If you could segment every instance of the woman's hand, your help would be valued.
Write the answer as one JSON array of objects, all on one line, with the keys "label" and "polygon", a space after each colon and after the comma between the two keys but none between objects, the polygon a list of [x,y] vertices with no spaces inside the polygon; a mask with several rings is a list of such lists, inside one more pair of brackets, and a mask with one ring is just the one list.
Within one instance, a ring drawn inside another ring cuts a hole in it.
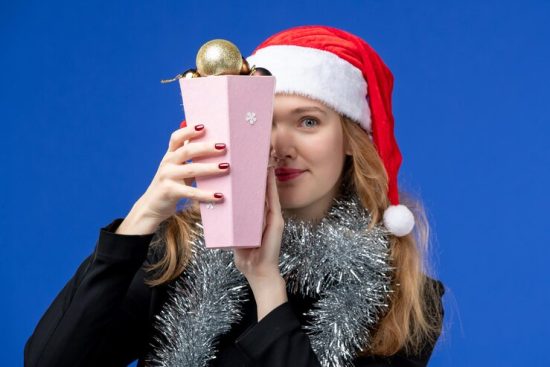
[{"label": "woman's hand", "polygon": [[276,307],[287,301],[286,288],[284,280],[280,274],[279,265],[279,259],[282,236],[284,225],[275,178],[274,169],[269,167],[267,182],[266,199],[266,203],[264,215],[264,228],[262,238],[262,243],[259,248],[239,249],[234,249],[234,259],[236,267],[240,270],[247,279],[253,292],[258,308],[258,321]]},{"label": "woman's hand", "polygon": [[218,202],[223,200],[223,194],[205,191],[191,186],[197,176],[217,175],[227,173],[229,169],[229,163],[185,163],[193,158],[226,154],[226,148],[224,142],[189,142],[205,134],[205,125],[196,125],[181,128],[172,133],[168,148],[150,185],[146,191],[134,205],[129,214],[117,229],[117,233],[124,234],[142,234],[154,232],[160,223],[175,213],[177,204],[182,199],[186,198],[201,201],[209,201]]}]

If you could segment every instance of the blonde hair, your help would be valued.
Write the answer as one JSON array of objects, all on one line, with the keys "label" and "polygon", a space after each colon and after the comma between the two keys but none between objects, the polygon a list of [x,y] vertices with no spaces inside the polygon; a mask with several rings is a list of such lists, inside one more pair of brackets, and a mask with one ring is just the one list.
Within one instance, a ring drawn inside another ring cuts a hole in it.
[{"label": "blonde hair", "polygon": [[[390,244],[391,263],[396,270],[393,275],[393,291],[388,312],[382,317],[373,335],[370,348],[365,350],[363,354],[391,355],[404,348],[406,353],[419,353],[426,342],[434,343],[439,333],[440,319],[439,293],[425,275],[424,257],[427,252],[428,226],[423,209],[419,202],[410,200],[407,205],[416,215],[415,236],[391,237]],[[380,222],[384,211],[389,205],[387,194],[387,175],[377,152],[369,137],[358,124],[345,117],[341,117],[344,138],[353,155],[347,157],[342,174],[342,180],[357,192],[363,204],[372,214],[371,227]],[[155,286],[172,281],[184,271],[191,255],[190,241],[195,234],[192,229],[193,224],[201,220],[198,203],[192,202],[182,210],[177,212],[165,221],[160,235],[152,246],[161,247],[163,256],[148,268],[154,276],[148,281],[148,285]]]},{"label": "blonde hair", "polygon": [[[430,281],[426,275],[428,270],[427,257],[428,250],[429,228],[424,209],[420,202],[400,194],[400,201],[408,206],[415,215],[415,230],[409,235],[402,237],[390,236],[390,255],[392,264],[395,269],[393,276],[393,290],[389,309],[375,330],[370,348],[365,353],[379,355],[391,355],[402,349],[407,353],[412,354],[420,353],[425,343],[434,343],[440,333],[441,315],[440,295],[435,282]],[[371,227],[381,222],[384,211],[390,204],[387,196],[388,180],[384,166],[370,138],[357,123],[346,117],[341,117],[345,143],[352,152],[344,168],[343,179],[351,185],[372,215]]]}]

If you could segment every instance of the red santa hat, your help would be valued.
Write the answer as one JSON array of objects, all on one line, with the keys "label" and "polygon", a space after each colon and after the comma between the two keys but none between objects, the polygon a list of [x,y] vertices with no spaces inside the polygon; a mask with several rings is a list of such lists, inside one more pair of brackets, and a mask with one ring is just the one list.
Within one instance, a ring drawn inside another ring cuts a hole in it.
[{"label": "red santa hat", "polygon": [[399,204],[397,177],[402,158],[394,134],[394,119],[392,113],[391,95],[393,86],[393,75],[377,53],[361,38],[339,29],[325,26],[301,26],[279,32],[261,43],[247,60],[249,64],[268,69],[276,79],[276,93],[285,93],[302,95],[322,102],[333,109],[357,122],[370,135],[385,168],[389,179],[388,196],[391,204],[384,212],[383,220],[387,229],[396,236],[404,236],[411,232],[414,225],[414,216],[408,208]]}]

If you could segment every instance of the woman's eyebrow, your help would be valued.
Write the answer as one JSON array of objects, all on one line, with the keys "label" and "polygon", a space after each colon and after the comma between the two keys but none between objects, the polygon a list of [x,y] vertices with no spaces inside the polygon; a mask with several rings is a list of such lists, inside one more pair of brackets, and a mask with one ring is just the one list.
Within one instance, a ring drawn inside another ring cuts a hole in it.
[{"label": "woman's eyebrow", "polygon": [[325,115],[327,114],[324,110],[318,107],[314,106],[309,106],[307,107],[299,107],[294,109],[290,111],[290,114],[298,114],[306,112],[319,112]]}]

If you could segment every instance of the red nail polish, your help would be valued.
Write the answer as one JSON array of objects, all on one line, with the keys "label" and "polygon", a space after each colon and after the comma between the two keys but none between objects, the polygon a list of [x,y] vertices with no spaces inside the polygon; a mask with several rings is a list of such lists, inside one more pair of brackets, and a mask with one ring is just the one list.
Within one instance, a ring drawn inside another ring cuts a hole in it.
[{"label": "red nail polish", "polygon": [[220,150],[221,150],[225,149],[226,145],[223,143],[219,143],[215,144],[215,149]]},{"label": "red nail polish", "polygon": [[194,127],[196,131],[200,131],[204,129],[204,125],[202,124],[198,124],[200,125],[195,125],[195,127]]},{"label": "red nail polish", "polygon": [[216,193],[215,192],[214,197],[218,199],[223,198],[223,194],[221,193]]},{"label": "red nail polish", "polygon": [[228,169],[230,166],[230,164],[228,163],[221,163],[217,166],[221,169]]}]

